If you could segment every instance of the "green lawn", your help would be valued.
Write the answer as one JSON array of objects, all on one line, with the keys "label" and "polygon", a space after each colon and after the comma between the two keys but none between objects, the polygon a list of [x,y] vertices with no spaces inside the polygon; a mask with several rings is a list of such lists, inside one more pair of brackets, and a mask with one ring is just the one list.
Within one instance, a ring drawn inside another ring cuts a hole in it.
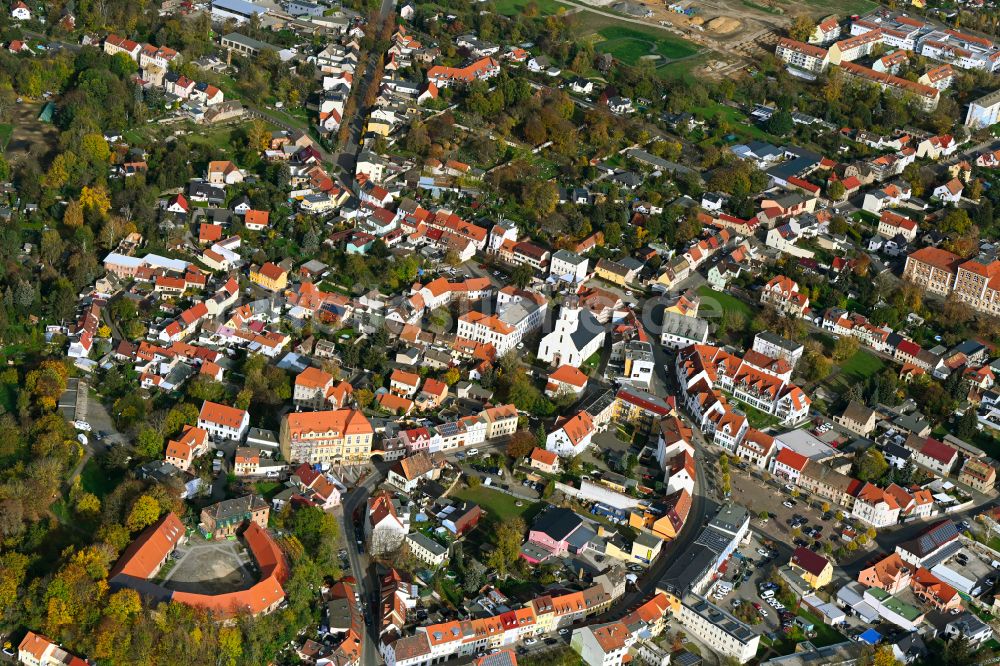
[{"label": "green lawn", "polygon": [[689,57],[698,53],[699,49],[695,44],[674,35],[654,25],[643,27],[621,20],[598,14],[585,9],[573,15],[574,31],[581,36],[590,35],[592,41],[598,51],[610,53],[628,64],[634,65],[642,55],[657,55],[670,60]]},{"label": "green lawn", "polygon": [[697,48],[686,41],[660,31],[652,31],[619,25],[610,25],[596,30],[603,39],[595,45],[600,52],[609,53],[628,64],[635,66],[643,56],[655,55],[668,60],[674,60],[691,56],[697,53]]},{"label": "green lawn", "polygon": [[13,132],[13,125],[10,124],[0,123],[0,151],[4,150],[9,142]]},{"label": "green lawn", "polygon": [[855,14],[864,14],[871,11],[878,6],[878,3],[867,0],[847,0],[835,2],[831,0],[804,0],[804,4],[822,10],[827,13],[834,13],[850,15]]},{"label": "green lawn", "polygon": [[693,108],[691,113],[702,116],[710,121],[720,117],[727,122],[733,133],[761,140],[780,141],[777,137],[773,137],[751,121],[741,112],[737,109],[711,100],[708,105]]},{"label": "green lawn", "polygon": [[682,79],[690,83],[696,82],[694,70],[706,64],[710,56],[704,53],[681,61],[673,62],[659,67],[655,70],[659,78],[670,81]]},{"label": "green lawn", "polygon": [[705,309],[714,312],[738,312],[748,319],[752,318],[754,313],[749,305],[729,294],[716,291],[705,285],[698,289],[698,293],[701,297],[701,302],[699,310]]},{"label": "green lawn", "polygon": [[866,350],[861,349],[840,366],[842,376],[852,383],[866,380],[870,377],[879,372],[885,365],[881,358]]},{"label": "green lawn", "polygon": [[522,506],[516,506],[517,499],[503,492],[484,486],[480,486],[476,488],[464,488],[454,493],[454,497],[475,503],[484,509],[493,521],[503,522],[519,516],[524,517],[527,522],[544,504],[540,502],[534,503],[522,500]]},{"label": "green lawn", "polygon": [[525,10],[529,5],[534,5],[537,10],[537,14],[545,16],[559,13],[562,10],[566,10],[567,6],[555,0],[494,0],[494,7],[498,13],[507,16],[512,16],[526,13]]}]

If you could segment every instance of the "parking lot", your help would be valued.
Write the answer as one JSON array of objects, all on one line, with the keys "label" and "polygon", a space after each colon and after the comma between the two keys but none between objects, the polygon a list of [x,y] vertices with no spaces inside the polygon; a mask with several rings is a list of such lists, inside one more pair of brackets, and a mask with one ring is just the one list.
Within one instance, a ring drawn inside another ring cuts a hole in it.
[{"label": "parking lot", "polygon": [[[730,476],[733,495],[743,498],[743,503],[755,516],[767,511],[769,518],[764,531],[775,539],[791,546],[812,545],[817,540],[821,543],[828,541],[834,549],[843,543],[839,538],[838,522],[836,518],[838,507],[828,507],[829,511],[825,512],[804,498],[793,498],[789,490],[776,479],[766,482],[751,473],[734,465]],[[810,537],[809,531],[819,530],[818,536]]]},{"label": "parking lot", "polygon": [[[782,549],[765,546],[759,537],[754,536],[749,544],[738,549],[730,560],[725,574],[707,593],[709,600],[744,620],[751,619],[755,616],[761,620],[752,626],[760,633],[778,630],[781,625],[780,610],[792,611],[790,609],[780,609],[770,605],[779,603],[774,599],[774,591],[766,592],[762,596],[757,586],[767,584],[772,567],[781,565],[788,559],[782,556]],[[740,609],[747,606],[753,608],[753,612]]]}]

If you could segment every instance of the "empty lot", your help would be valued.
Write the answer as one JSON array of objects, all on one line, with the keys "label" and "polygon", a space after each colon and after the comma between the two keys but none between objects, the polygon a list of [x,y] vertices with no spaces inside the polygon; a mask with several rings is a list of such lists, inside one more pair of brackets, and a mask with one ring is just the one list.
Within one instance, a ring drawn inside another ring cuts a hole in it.
[{"label": "empty lot", "polygon": [[13,130],[5,152],[8,161],[12,164],[16,164],[26,159],[29,155],[37,160],[45,168],[53,156],[54,149],[58,144],[58,129],[52,124],[39,121],[38,117],[43,105],[39,103],[23,103],[14,105],[9,109],[10,120]]},{"label": "empty lot", "polygon": [[220,594],[249,588],[258,581],[250,565],[251,557],[238,541],[204,541],[199,535],[194,535],[184,547],[177,549],[180,557],[164,577],[162,584],[169,589],[178,591],[203,594]]}]

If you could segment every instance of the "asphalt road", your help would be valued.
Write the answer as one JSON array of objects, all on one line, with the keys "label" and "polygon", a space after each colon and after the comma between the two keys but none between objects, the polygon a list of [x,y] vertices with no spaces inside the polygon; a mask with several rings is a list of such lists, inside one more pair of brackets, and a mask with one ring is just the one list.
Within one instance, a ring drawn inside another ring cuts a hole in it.
[{"label": "asphalt road", "polygon": [[[358,153],[364,129],[369,113],[369,109],[362,109],[359,104],[356,112],[349,122],[349,130],[345,145],[341,149],[334,162],[344,170],[343,178],[348,183],[353,183]],[[369,53],[365,69],[359,84],[352,92],[360,102],[366,98],[369,87],[380,84],[374,80],[379,54]],[[396,0],[382,0],[379,15],[380,25],[386,21],[395,12]]]},{"label": "asphalt road", "polygon": [[[718,508],[718,502],[706,493],[706,475],[704,462],[708,446],[701,437],[699,430],[682,414],[681,419],[691,428],[694,435],[696,471],[695,489],[689,514],[678,537],[665,545],[659,556],[638,580],[636,586],[627,592],[603,614],[594,617],[586,624],[597,624],[620,618],[641,601],[654,595],[658,583],[673,561],[674,556],[682,552],[697,538],[703,527]],[[651,338],[657,340],[653,345],[655,366],[654,391],[657,395],[677,394],[672,375],[673,359],[658,343],[659,335],[644,322],[647,333]]]},{"label": "asphalt road", "polygon": [[382,661],[376,646],[378,626],[373,620],[373,615],[379,608],[379,590],[377,581],[365,555],[360,552],[355,535],[356,529],[354,518],[355,513],[360,507],[362,515],[371,491],[385,479],[386,466],[379,466],[377,473],[369,475],[362,483],[351,490],[342,500],[342,528],[345,539],[352,575],[358,583],[358,596],[366,606],[365,626],[368,630],[363,643],[360,666],[375,666]]}]

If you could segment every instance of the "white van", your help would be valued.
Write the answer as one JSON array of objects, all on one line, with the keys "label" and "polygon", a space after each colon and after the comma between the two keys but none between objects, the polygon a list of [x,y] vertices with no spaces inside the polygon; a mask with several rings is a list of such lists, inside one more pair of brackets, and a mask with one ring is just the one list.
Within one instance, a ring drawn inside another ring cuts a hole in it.
[{"label": "white van", "polygon": [[468,456],[474,456],[479,454],[479,452],[477,448],[467,449],[466,454]]}]

